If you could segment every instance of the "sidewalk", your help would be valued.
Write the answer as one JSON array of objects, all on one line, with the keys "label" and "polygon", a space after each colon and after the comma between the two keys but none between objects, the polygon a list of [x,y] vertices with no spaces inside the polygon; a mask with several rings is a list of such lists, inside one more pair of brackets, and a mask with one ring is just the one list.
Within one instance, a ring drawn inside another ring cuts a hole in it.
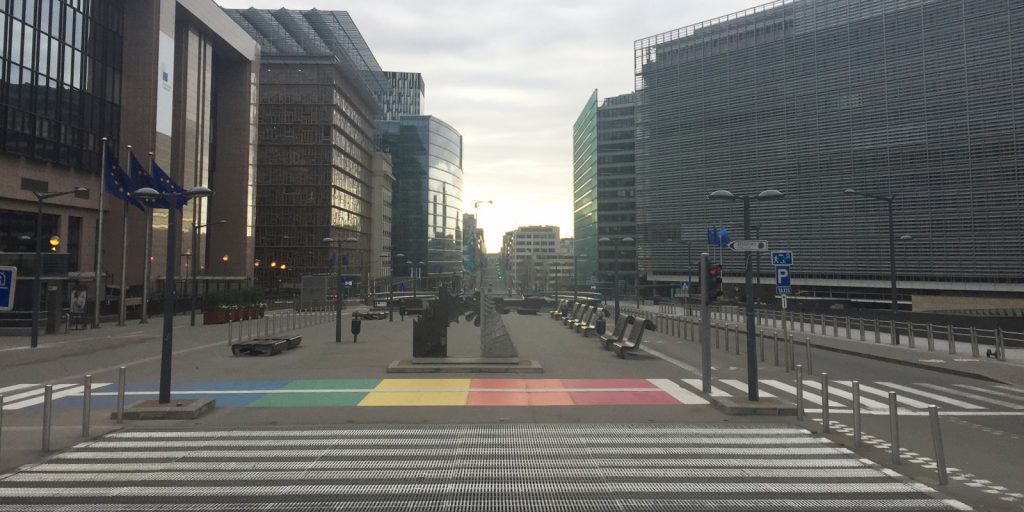
[{"label": "sidewalk", "polygon": [[[820,323],[814,326],[815,332],[811,333],[811,324],[794,321],[795,329],[785,331],[793,337],[795,344],[800,345],[809,340],[813,347],[931,370],[989,380],[1024,387],[1024,348],[1006,347],[1006,362],[984,357],[986,346],[981,347],[982,358],[971,357],[971,343],[956,342],[956,354],[948,354],[946,338],[935,338],[935,351],[928,351],[925,340],[918,337],[914,340],[917,348],[910,348],[906,335],[901,336],[901,345],[892,345],[889,333],[878,333],[877,344],[875,331],[864,329],[864,341],[860,341],[860,328],[850,328],[850,338],[846,338],[846,328],[842,324],[838,330],[840,336],[834,336],[835,330],[830,324],[823,335]],[[746,333],[746,323],[742,316],[735,319],[726,319],[726,315],[712,313],[712,331],[718,326],[725,329],[737,329],[742,333]],[[645,306],[641,309],[650,319],[665,318],[695,322],[699,321],[699,316],[685,317],[679,307],[676,314],[658,314],[658,306]],[[783,329],[781,323],[773,327],[771,319],[764,319],[765,323],[757,327],[761,335],[783,336]],[[628,312],[636,312],[635,307],[621,309]]]}]

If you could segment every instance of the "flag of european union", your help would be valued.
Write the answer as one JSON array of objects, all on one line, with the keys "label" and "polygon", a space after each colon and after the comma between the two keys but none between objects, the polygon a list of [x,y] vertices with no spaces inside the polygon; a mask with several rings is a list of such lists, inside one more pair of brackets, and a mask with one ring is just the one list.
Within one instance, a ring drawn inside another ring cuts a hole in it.
[{"label": "flag of european union", "polygon": [[[152,170],[151,181],[153,188],[160,192],[165,193],[173,192],[178,194],[176,208],[180,211],[190,198],[185,195],[185,189],[172,180],[170,176],[166,174],[158,164],[154,161],[152,164]],[[161,208],[168,208],[167,204],[165,203]]]},{"label": "flag of european union", "polygon": [[718,235],[719,246],[728,246],[731,240],[730,236],[726,227],[722,225],[719,230]]},{"label": "flag of european union", "polygon": [[104,190],[121,200],[144,211],[145,207],[139,200],[133,197],[132,193],[135,189],[132,185],[131,180],[120,166],[110,150],[108,149],[105,156],[104,181]]},{"label": "flag of european union", "polygon": [[707,245],[712,246],[720,246],[719,231],[714,228],[709,228],[707,231]]}]

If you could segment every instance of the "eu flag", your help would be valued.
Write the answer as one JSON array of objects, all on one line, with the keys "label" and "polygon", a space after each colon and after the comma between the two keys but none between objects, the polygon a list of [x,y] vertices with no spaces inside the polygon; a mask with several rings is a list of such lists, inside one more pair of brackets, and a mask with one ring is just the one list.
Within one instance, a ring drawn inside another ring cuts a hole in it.
[{"label": "eu flag", "polygon": [[719,230],[718,235],[719,246],[728,246],[731,240],[729,233],[726,227],[722,225]]},{"label": "eu flag", "polygon": [[[183,206],[188,202],[189,198],[185,194],[185,189],[172,180],[170,176],[166,174],[158,164],[154,161],[152,164],[152,172],[151,181],[152,185],[158,192],[167,193],[174,192],[177,196],[177,202],[176,209],[182,210]],[[168,208],[166,203],[159,208]]]},{"label": "eu flag", "polygon": [[145,211],[145,206],[131,194],[135,189],[130,178],[119,165],[108,148],[105,160],[104,177],[104,185],[105,191],[133,206]]},{"label": "eu flag", "polygon": [[720,242],[719,233],[715,228],[709,228],[707,231],[707,245],[712,246],[720,246]]}]

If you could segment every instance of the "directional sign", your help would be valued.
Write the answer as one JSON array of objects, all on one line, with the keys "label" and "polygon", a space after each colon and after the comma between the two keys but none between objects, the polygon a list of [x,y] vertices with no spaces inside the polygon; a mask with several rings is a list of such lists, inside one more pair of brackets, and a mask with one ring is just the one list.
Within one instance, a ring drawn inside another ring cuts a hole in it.
[{"label": "directional sign", "polygon": [[728,243],[728,247],[734,251],[747,252],[761,252],[768,251],[768,245],[767,241],[761,240],[736,240]]},{"label": "directional sign", "polygon": [[793,255],[792,251],[772,251],[771,255],[772,257],[772,264],[775,266],[791,266],[793,263]]},{"label": "directional sign", "polygon": [[15,286],[17,271],[17,267],[5,266],[0,266],[0,311],[5,311],[12,310],[14,305],[15,290]]}]

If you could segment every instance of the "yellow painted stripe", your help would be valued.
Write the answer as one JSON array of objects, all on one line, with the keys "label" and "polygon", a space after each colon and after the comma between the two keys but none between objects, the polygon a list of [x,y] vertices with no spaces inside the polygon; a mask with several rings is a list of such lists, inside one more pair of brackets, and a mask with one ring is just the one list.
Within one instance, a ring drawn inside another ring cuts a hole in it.
[{"label": "yellow painted stripe", "polygon": [[469,393],[464,391],[440,392],[395,392],[370,392],[359,402],[358,406],[465,406],[467,402]]},{"label": "yellow painted stripe", "polygon": [[468,390],[470,387],[470,379],[384,379],[374,388],[381,390],[454,390]]}]

